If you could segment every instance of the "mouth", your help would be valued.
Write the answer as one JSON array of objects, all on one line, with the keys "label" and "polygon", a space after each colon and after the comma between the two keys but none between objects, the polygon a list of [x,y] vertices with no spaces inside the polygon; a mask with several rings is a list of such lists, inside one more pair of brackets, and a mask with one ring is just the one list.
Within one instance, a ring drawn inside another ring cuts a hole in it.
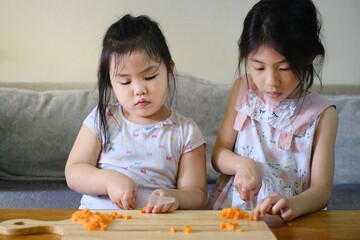
[{"label": "mouth", "polygon": [[280,97],[281,95],[281,93],[279,92],[274,92],[270,91],[272,92],[267,92],[267,95],[271,98],[275,98],[273,99]]},{"label": "mouth", "polygon": [[149,101],[145,99],[141,99],[137,102],[136,102],[135,106],[145,106],[151,103],[149,102],[151,101]]}]

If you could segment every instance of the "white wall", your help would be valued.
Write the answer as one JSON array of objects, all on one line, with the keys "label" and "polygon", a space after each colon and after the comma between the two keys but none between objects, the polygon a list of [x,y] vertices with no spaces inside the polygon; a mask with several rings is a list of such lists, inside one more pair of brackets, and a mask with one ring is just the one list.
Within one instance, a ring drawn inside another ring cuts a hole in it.
[{"label": "white wall", "polygon": [[[180,1],[174,0],[0,0],[0,81],[30,82],[63,81],[96,81],[96,74],[102,38],[107,28],[125,13],[142,14],[147,14],[160,23],[167,39],[178,71],[190,73],[199,77],[216,82],[231,83],[235,75],[238,51],[237,46],[237,41],[241,32],[243,19],[256,0],[184,0]],[[325,43],[328,53],[323,73],[323,82],[327,84],[360,84],[360,48],[358,44],[360,40],[360,0],[314,0],[323,16]]]}]

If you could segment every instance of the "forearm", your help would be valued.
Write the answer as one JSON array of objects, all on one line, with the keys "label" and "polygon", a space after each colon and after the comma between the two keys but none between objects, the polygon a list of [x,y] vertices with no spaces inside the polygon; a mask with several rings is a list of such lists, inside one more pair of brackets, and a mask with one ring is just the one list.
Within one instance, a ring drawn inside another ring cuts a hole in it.
[{"label": "forearm", "polygon": [[303,215],[310,214],[314,212],[318,211],[326,207],[328,204],[331,198],[332,191],[332,187],[330,186],[321,186],[317,187],[314,187],[310,188],[302,193],[298,195],[291,197],[290,200],[292,203],[294,210],[294,214],[292,219],[296,218]]},{"label": "forearm", "polygon": [[194,209],[192,210],[199,209],[204,209],[207,199],[207,189],[193,188],[190,188],[186,189],[173,189],[174,192],[177,196],[179,200],[179,205],[178,209],[185,210],[189,210]]},{"label": "forearm", "polygon": [[106,183],[107,179],[113,170],[109,170],[99,169],[95,167],[88,164],[82,163],[77,163],[65,168],[65,172],[66,180],[69,188],[82,194],[97,195],[107,195]]},{"label": "forearm", "polygon": [[255,163],[252,159],[245,157],[243,157],[236,153],[224,147],[222,147],[214,150],[212,158],[212,163],[215,170],[224,174],[229,175],[235,175],[237,169],[245,169],[247,168],[249,164],[253,164]]}]

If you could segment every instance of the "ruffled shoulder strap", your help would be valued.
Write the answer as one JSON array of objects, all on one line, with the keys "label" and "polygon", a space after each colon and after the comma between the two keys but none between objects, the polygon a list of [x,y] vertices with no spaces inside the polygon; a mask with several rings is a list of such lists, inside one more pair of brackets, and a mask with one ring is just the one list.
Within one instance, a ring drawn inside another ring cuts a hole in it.
[{"label": "ruffled shoulder strap", "polygon": [[280,148],[285,150],[289,150],[291,146],[291,143],[293,139],[294,135],[299,136],[304,136],[307,130],[314,121],[322,114],[324,110],[331,106],[336,106],[325,97],[313,92],[309,92],[308,94],[297,103],[297,107],[295,113],[291,116],[290,121],[292,124],[295,133],[281,132],[278,143]]},{"label": "ruffled shoulder strap", "polygon": [[240,111],[244,105],[248,104],[248,91],[251,89],[255,89],[256,87],[251,80],[251,75],[246,75],[248,76],[242,76],[240,80],[241,81],[239,87],[239,89],[235,106],[235,110],[238,112],[234,124],[233,128],[238,131],[240,131],[244,125],[245,122],[248,117],[249,116],[245,113]]}]

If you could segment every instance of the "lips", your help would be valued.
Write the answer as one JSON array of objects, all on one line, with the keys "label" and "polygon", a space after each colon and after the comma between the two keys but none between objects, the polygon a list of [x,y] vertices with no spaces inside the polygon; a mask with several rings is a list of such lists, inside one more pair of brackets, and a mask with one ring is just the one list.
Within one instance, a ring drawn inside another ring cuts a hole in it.
[{"label": "lips", "polygon": [[279,97],[280,95],[281,97],[281,93],[277,92],[267,92],[267,94],[270,98],[274,98],[274,99]]},{"label": "lips", "polygon": [[140,100],[134,105],[139,106],[145,106],[149,104],[150,102],[145,99],[142,99]]}]

